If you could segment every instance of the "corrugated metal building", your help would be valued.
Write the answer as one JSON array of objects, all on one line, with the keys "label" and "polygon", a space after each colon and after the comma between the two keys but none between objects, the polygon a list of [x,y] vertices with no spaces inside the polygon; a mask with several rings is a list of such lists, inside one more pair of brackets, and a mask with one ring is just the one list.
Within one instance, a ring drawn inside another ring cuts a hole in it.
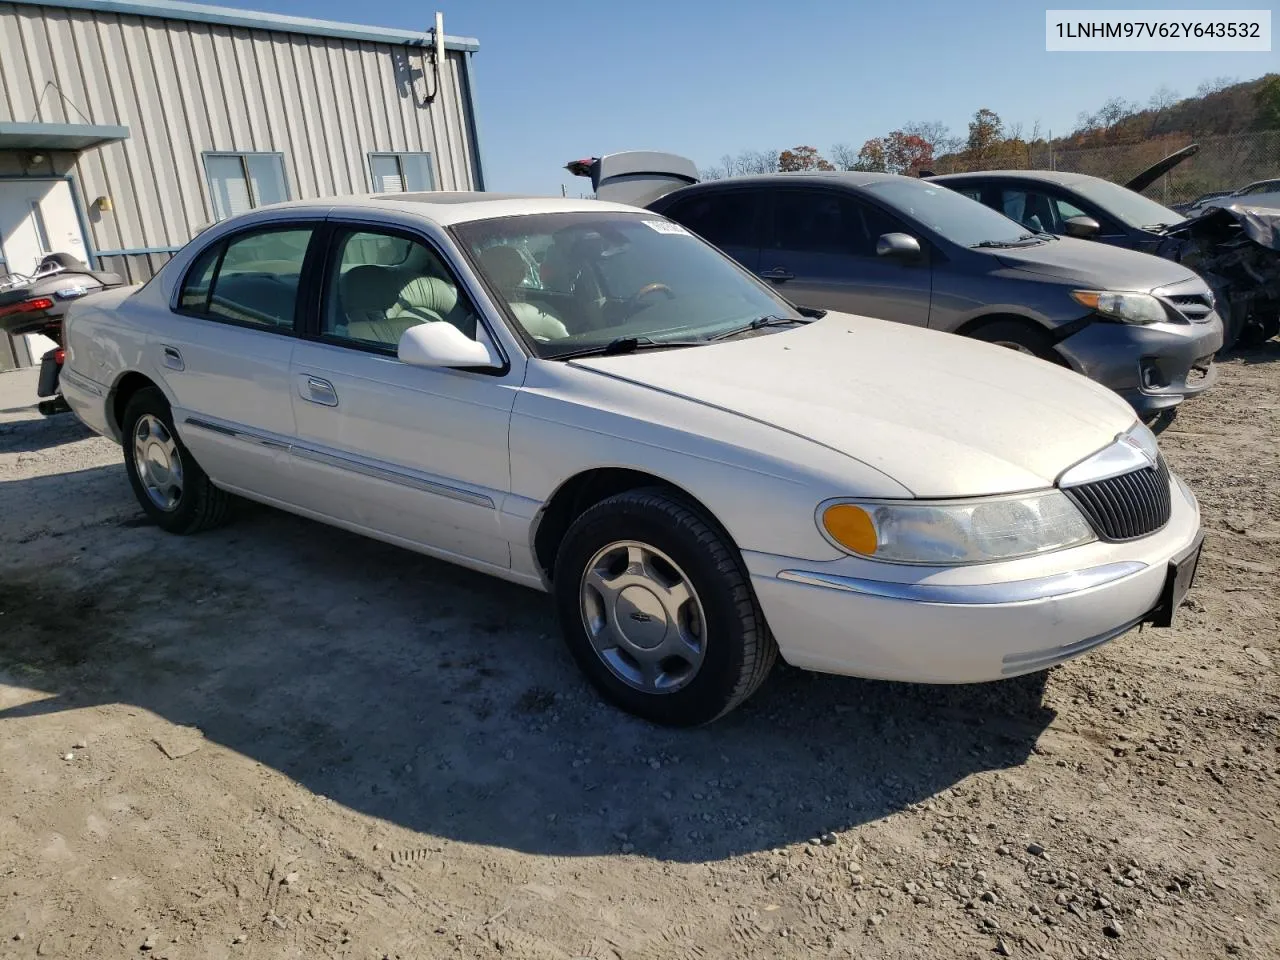
[{"label": "corrugated metal building", "polygon": [[[0,3],[0,271],[30,272],[39,254],[61,250],[138,281],[147,278],[204,225],[248,208],[281,200],[407,189],[484,189],[471,87],[471,55],[479,48],[475,39],[445,36],[439,64],[432,29],[420,33],[157,0],[21,0]],[[11,349],[10,362],[30,359]]]}]

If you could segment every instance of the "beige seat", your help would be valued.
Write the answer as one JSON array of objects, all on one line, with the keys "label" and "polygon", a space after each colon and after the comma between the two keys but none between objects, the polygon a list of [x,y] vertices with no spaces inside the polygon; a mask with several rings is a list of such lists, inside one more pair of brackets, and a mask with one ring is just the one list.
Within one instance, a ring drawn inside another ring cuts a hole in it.
[{"label": "beige seat", "polygon": [[388,312],[396,303],[400,284],[395,274],[389,269],[373,265],[362,265],[353,268],[341,277],[339,288],[340,307],[345,320],[345,329],[335,328],[333,332],[355,339],[395,346],[406,329],[424,321],[420,318],[405,316],[389,317]]},{"label": "beige seat", "polygon": [[413,279],[400,290],[396,302],[387,311],[388,318],[399,320],[415,319],[419,322],[445,321],[457,327],[469,337],[474,338],[476,333],[476,317],[468,308],[466,303],[460,299],[458,290],[451,282],[435,276],[421,276]]},{"label": "beige seat", "polygon": [[507,301],[517,320],[534,339],[546,341],[568,337],[569,333],[562,321],[533,304],[523,300],[521,284],[529,272],[526,263],[517,251],[507,246],[497,245],[481,251],[480,258],[483,269],[490,281]]}]

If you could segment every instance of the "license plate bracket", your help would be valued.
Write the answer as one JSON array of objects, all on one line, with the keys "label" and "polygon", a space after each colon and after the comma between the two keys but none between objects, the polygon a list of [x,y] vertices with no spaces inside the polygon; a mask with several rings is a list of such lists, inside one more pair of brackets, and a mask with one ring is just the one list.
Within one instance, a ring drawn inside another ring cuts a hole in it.
[{"label": "license plate bracket", "polygon": [[1185,599],[1195,580],[1202,551],[1204,533],[1200,532],[1193,544],[1184,552],[1170,561],[1160,601],[1152,611],[1147,621],[1156,627],[1171,627],[1175,613]]}]

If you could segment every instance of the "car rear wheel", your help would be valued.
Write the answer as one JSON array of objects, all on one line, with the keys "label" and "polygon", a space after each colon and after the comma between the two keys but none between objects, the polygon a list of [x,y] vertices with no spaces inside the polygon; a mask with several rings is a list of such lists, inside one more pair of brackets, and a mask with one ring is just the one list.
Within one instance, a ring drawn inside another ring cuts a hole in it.
[{"label": "car rear wheel", "polygon": [[126,467],[131,486],[144,512],[154,523],[171,533],[190,534],[221,525],[228,517],[231,497],[213,484],[177,435],[167,400],[158,388],[147,387],[137,391],[127,403],[121,425]]},{"label": "car rear wheel", "polygon": [[1060,365],[1066,365],[1054,349],[1052,340],[1046,332],[1029,324],[1011,320],[992,320],[983,323],[967,332],[968,337],[1001,346]]},{"label": "car rear wheel", "polygon": [[657,488],[621,492],[591,507],[571,525],[558,551],[553,586],[565,641],[581,669],[604,696],[620,708],[656,723],[673,726],[706,724],[736,707],[759,687],[777,658],[777,647],[757,603],[738,554],[725,535],[691,505]]}]

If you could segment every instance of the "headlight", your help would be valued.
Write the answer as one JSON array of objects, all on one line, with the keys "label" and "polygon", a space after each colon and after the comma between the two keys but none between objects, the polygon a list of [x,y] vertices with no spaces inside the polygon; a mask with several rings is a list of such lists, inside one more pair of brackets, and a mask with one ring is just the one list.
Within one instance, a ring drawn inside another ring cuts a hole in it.
[{"label": "headlight", "polygon": [[1167,321],[1168,317],[1160,301],[1149,294],[1126,292],[1075,290],[1071,294],[1072,298],[1082,305],[1106,317],[1122,322],[1143,325]]},{"label": "headlight", "polygon": [[819,528],[833,544],[850,553],[870,559],[907,564],[950,565],[983,563],[1017,558],[1094,541],[1094,533],[1072,502],[1059,489],[1042,492],[965,501],[829,501],[818,508]]}]

